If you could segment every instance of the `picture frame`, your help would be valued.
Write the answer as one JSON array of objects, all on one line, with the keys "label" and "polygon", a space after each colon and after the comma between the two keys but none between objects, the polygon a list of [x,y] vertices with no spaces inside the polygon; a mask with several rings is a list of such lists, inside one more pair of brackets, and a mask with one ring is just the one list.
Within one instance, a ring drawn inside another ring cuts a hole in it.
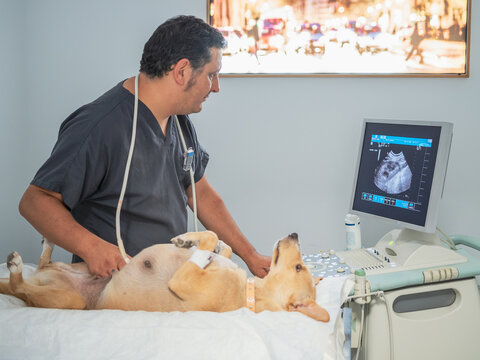
[{"label": "picture frame", "polygon": [[222,32],[229,45],[223,52],[221,76],[226,77],[284,76],[299,77],[311,76],[398,77],[450,77],[469,78],[471,0],[207,0],[207,22]]}]

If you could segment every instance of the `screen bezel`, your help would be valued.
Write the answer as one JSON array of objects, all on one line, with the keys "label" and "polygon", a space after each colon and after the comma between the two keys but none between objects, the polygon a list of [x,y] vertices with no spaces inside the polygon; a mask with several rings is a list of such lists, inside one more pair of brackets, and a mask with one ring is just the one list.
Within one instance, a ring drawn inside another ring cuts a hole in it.
[{"label": "screen bezel", "polygon": [[[364,119],[362,129],[355,171],[355,175],[350,204],[350,212],[361,216],[366,215],[398,224],[411,229],[431,233],[435,232],[436,228],[439,209],[439,204],[442,197],[446,174],[453,132],[453,124],[445,122],[404,120],[380,119]],[[368,123],[383,124],[406,125],[433,126],[441,128],[435,167],[429,199],[428,207],[425,220],[425,225],[423,226],[373,214],[354,209],[354,204],[361,161],[363,147]]]}]

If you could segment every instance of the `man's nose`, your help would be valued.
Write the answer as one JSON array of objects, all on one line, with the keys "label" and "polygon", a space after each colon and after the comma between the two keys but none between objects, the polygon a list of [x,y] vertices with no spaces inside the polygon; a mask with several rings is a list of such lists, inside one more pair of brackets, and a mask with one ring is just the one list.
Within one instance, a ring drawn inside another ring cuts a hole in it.
[{"label": "man's nose", "polygon": [[220,89],[219,86],[219,80],[218,76],[215,76],[212,82],[211,92],[218,93]]}]

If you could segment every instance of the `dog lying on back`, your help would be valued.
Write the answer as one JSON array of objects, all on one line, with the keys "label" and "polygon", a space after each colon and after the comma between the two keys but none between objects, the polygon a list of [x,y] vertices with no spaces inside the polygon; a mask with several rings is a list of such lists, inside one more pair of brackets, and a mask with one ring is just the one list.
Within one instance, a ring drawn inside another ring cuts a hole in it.
[{"label": "dog lying on back", "polygon": [[[215,233],[209,231],[187,233],[179,236],[171,240],[173,244],[158,244],[145,249],[138,254],[120,271],[116,272],[109,278],[96,278],[90,274],[85,263],[69,264],[50,261],[53,245],[45,240],[43,245],[43,249],[36,272],[25,281],[22,276],[22,258],[15,252],[7,257],[7,265],[10,272],[10,279],[0,279],[0,293],[16,296],[26,302],[29,306],[68,309],[110,309],[160,311],[209,311],[222,312],[235,310],[247,306],[248,301],[250,309],[253,297],[255,302],[254,311],[298,311],[316,320],[327,322],[330,314],[315,302],[316,294],[315,286],[320,279],[314,280],[308,269],[302,261],[297,234],[292,234],[277,242],[274,249],[270,271],[264,279],[256,278],[247,284],[246,272],[231,261],[232,249],[219,240]],[[254,296],[245,289],[248,284],[254,288]]]}]

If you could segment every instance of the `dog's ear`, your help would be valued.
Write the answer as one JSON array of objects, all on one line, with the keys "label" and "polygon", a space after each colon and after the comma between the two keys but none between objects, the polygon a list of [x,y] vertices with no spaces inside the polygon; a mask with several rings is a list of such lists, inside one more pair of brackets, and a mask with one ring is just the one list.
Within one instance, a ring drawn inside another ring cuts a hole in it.
[{"label": "dog's ear", "polygon": [[277,264],[279,257],[279,251],[280,241],[277,241],[274,247],[274,252],[272,257],[273,261],[272,263],[275,265]]},{"label": "dog's ear", "polygon": [[328,312],[317,304],[314,300],[309,300],[302,304],[288,304],[288,311],[297,311],[315,320],[319,321],[328,322],[330,319]]},{"label": "dog's ear", "polygon": [[323,280],[323,277],[315,277],[314,280],[314,284],[315,286],[319,284],[318,283],[322,280]]}]

